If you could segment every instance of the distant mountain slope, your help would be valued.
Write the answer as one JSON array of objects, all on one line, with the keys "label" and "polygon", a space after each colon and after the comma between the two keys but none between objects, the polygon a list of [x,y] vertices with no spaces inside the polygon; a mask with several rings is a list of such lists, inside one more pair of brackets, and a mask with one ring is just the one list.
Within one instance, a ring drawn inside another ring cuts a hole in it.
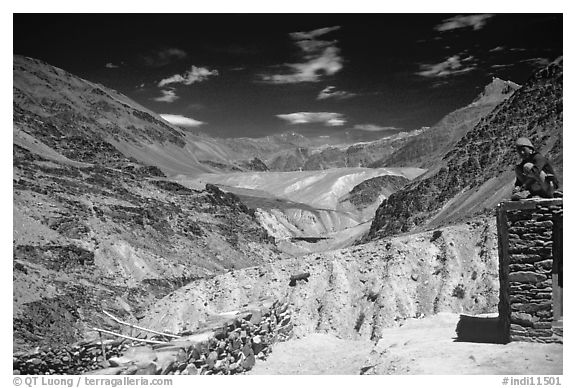
[{"label": "distant mountain slope", "polygon": [[496,106],[511,96],[520,86],[512,82],[494,78],[490,84],[486,86],[483,92],[469,105],[450,113],[428,130],[408,140],[403,146],[388,157],[374,163],[369,167],[396,166],[415,166],[428,168],[434,164],[470,130],[485,116],[491,112]]},{"label": "distant mountain slope", "polygon": [[257,139],[222,139],[233,150],[245,150],[246,156],[255,155],[261,158],[271,171],[310,171],[346,167],[405,167],[410,166],[428,168],[440,159],[443,154],[459,140],[485,116],[500,103],[510,97],[520,86],[512,82],[494,78],[490,84],[485,87],[483,91],[472,103],[449,114],[433,127],[406,132],[401,132],[378,140],[348,144],[327,144],[321,147],[316,146],[317,141],[293,134],[285,133],[282,137],[278,135]]},{"label": "distant mountain slope", "polygon": [[[336,209],[339,199],[348,193],[356,185],[370,178],[387,175],[397,175],[409,179],[413,179],[425,171],[417,168],[386,168],[374,169],[355,167],[357,168],[335,169],[316,171],[288,172],[270,172],[264,173],[252,172],[225,174],[205,174],[198,177],[194,182],[211,183],[227,186],[266,191],[274,196],[305,204],[320,209]],[[186,184],[189,180],[184,177],[181,183]]]},{"label": "distant mountain slope", "polygon": [[[274,236],[279,247],[282,251],[290,254],[323,250],[349,245],[358,237],[366,233],[375,210],[381,200],[396,190],[401,184],[422,174],[425,170],[414,168],[382,168],[378,169],[358,168],[340,168],[318,171],[249,173],[215,174],[205,174],[192,179],[181,177],[179,182],[188,187],[203,187],[206,183],[217,184],[222,190],[231,192],[237,195],[250,207],[256,210],[257,217],[270,235]],[[349,193],[355,186],[376,177],[389,177],[371,189],[375,191],[371,193],[364,189],[356,189],[352,198]],[[299,237],[309,237],[327,239],[323,242],[296,247],[286,242]]]},{"label": "distant mountain slope", "polygon": [[369,166],[375,162],[389,156],[409,141],[409,139],[421,133],[424,129],[420,129],[409,132],[400,132],[384,138],[372,141],[348,144],[316,146],[301,147],[285,150],[274,155],[268,158],[266,163],[272,171],[297,171],[301,170],[305,171],[324,170],[334,168],[365,167]]},{"label": "distant mountain slope", "polygon": [[249,159],[256,157],[262,160],[269,160],[272,155],[287,149],[292,149],[312,147],[315,145],[314,140],[306,137],[298,133],[292,132],[286,132],[279,134],[257,138],[238,138],[216,139],[221,143],[227,146],[232,152],[231,156],[238,160],[243,159]]},{"label": "distant mountain slope", "polygon": [[550,158],[561,181],[562,177],[563,73],[563,62],[560,58],[553,63],[536,73],[506,101],[484,118],[449,151],[443,156],[442,160],[421,177],[383,201],[377,211],[369,233],[369,239],[411,230],[417,227],[431,227],[449,222],[454,222],[491,209],[501,200],[509,197],[514,178],[513,167],[518,161],[514,146],[515,140],[521,136],[529,137],[540,151]]},{"label": "distant mountain slope", "polygon": [[348,202],[358,209],[363,209],[375,202],[380,197],[386,198],[410,182],[408,178],[398,175],[384,175],[368,179],[353,187],[349,194],[340,199],[339,203]]},{"label": "distant mountain slope", "polygon": [[[16,116],[27,116],[19,122],[21,128],[64,155],[81,153],[85,159],[89,156],[94,142],[104,148],[115,149],[125,156],[133,158],[147,165],[157,166],[167,174],[209,172],[215,170],[198,162],[199,158],[221,159],[229,153],[218,143],[189,134],[170,124],[151,111],[113,90],[80,78],[60,69],[35,59],[14,55],[13,63],[14,69],[13,106]],[[107,163],[113,160],[98,160],[99,163]],[[68,141],[59,141],[60,137]]]},{"label": "distant mountain slope", "polygon": [[[349,193],[341,197],[338,202],[337,208],[341,211],[349,212],[357,215],[357,218],[365,223],[371,222],[377,209],[382,201],[409,183],[411,180],[404,176],[400,175],[381,175],[363,181],[352,188]],[[363,229],[362,234],[367,233],[369,225],[362,225]]]},{"label": "distant mountain slope", "polygon": [[279,152],[273,155],[265,162],[271,171],[298,171],[302,169],[307,160],[309,156],[309,149],[302,147],[295,147],[297,148],[287,149]]},{"label": "distant mountain slope", "polygon": [[[201,135],[202,143],[216,144],[223,153],[214,152],[198,158],[201,163],[227,171],[262,171],[262,166],[257,167],[249,162],[257,157],[271,171],[283,172],[292,171],[313,171],[344,167],[365,167],[374,162],[390,155],[408,141],[410,137],[419,134],[423,130],[416,130],[409,132],[399,132],[377,140],[357,142],[350,139],[323,137],[307,137],[294,132],[287,132],[259,138],[212,138],[206,135]],[[199,142],[195,139],[187,141],[194,143]]]}]

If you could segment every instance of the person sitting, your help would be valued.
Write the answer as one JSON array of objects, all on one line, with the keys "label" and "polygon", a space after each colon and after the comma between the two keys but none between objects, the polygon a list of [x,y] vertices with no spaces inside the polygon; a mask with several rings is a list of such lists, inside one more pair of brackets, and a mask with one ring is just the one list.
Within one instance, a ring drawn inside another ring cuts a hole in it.
[{"label": "person sitting", "polygon": [[547,158],[536,152],[531,142],[528,138],[522,137],[516,141],[516,149],[522,161],[515,167],[516,180],[512,195],[513,200],[525,199],[536,196],[544,198],[553,198],[555,192],[560,187],[552,166]]}]

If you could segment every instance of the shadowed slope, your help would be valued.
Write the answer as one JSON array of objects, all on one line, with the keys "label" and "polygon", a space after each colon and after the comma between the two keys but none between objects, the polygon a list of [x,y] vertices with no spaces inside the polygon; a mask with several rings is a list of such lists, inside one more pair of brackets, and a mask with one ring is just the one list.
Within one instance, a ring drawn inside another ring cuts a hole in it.
[{"label": "shadowed slope", "polygon": [[370,239],[410,230],[418,226],[433,226],[462,220],[490,209],[501,200],[509,196],[514,177],[513,166],[518,162],[514,147],[515,141],[519,136],[529,137],[538,149],[553,162],[560,180],[562,179],[562,120],[563,114],[562,83],[563,73],[562,58],[534,74],[521,89],[482,120],[470,131],[443,157],[441,161],[420,178],[384,200],[378,209],[369,234]]},{"label": "shadowed slope", "polygon": [[424,132],[410,139],[403,147],[396,151],[389,157],[372,164],[371,167],[390,166],[417,166],[425,168],[429,168],[439,161],[442,155],[446,152],[482,119],[492,111],[496,106],[510,97],[520,86],[510,81],[503,81],[495,77],[490,84],[486,86],[483,92],[470,104],[447,115],[438,123]]}]

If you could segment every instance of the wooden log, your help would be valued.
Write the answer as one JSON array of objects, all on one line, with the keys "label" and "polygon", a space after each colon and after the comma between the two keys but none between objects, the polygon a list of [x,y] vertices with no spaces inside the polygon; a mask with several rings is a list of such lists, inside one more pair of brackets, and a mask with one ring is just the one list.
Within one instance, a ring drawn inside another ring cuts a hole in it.
[{"label": "wooden log", "polygon": [[173,338],[181,338],[181,337],[177,335],[169,334],[153,330],[145,328],[126,322],[122,321],[106,311],[103,311],[104,315],[105,314],[118,323],[124,325],[140,330],[160,335]]},{"label": "wooden log", "polygon": [[106,352],[104,342],[102,338],[102,332],[99,332],[99,335],[101,344],[102,354],[105,361],[107,359],[106,354]]},{"label": "wooden log", "polygon": [[155,344],[168,344],[168,342],[158,341],[145,339],[141,339],[133,337],[127,336],[109,331],[104,329],[96,328],[94,326],[93,330],[100,332],[131,340],[136,341]]}]

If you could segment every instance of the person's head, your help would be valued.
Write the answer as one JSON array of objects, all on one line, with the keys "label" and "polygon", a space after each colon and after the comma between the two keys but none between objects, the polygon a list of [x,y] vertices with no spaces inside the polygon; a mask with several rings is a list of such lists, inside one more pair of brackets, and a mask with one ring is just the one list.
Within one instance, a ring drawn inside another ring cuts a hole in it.
[{"label": "person's head", "polygon": [[522,159],[524,159],[531,155],[534,151],[534,148],[531,142],[528,138],[522,137],[516,141],[516,149],[519,155]]}]

